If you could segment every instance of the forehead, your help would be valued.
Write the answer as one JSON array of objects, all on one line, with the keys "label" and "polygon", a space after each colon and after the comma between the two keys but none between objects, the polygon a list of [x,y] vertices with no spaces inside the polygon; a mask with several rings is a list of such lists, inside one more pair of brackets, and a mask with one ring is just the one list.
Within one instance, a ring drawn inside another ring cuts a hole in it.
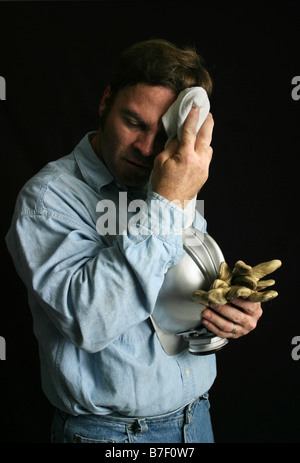
[{"label": "forehead", "polygon": [[149,125],[157,123],[162,117],[176,98],[176,93],[171,89],[161,86],[151,86],[141,83],[137,84],[137,85],[123,89],[118,94],[115,103],[120,111],[129,110],[137,114]]}]

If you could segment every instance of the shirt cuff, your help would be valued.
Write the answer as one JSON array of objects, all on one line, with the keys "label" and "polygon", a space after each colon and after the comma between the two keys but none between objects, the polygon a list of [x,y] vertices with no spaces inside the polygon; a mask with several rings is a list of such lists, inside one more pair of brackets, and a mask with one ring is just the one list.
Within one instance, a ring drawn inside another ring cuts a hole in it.
[{"label": "shirt cuff", "polygon": [[135,212],[138,208],[138,213],[131,217],[128,223],[128,230],[131,235],[156,235],[164,239],[173,241],[173,236],[181,236],[187,219],[187,213],[180,207],[155,192],[149,192],[145,201],[143,200],[139,200],[133,201],[130,205],[131,210],[128,212]]}]

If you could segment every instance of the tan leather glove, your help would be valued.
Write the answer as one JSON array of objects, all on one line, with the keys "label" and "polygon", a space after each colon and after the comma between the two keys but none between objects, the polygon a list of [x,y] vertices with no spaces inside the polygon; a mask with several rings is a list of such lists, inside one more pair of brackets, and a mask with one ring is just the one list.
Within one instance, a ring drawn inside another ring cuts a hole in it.
[{"label": "tan leather glove", "polygon": [[276,259],[259,264],[253,267],[246,264],[242,260],[237,261],[232,271],[226,262],[221,263],[218,276],[211,285],[208,291],[200,290],[195,291],[191,296],[194,301],[208,306],[212,303],[223,305],[229,302],[233,299],[239,297],[256,302],[265,302],[274,298],[279,294],[273,290],[263,291],[267,288],[275,284],[275,280],[261,280],[262,278],[278,269],[282,264],[281,260]]}]

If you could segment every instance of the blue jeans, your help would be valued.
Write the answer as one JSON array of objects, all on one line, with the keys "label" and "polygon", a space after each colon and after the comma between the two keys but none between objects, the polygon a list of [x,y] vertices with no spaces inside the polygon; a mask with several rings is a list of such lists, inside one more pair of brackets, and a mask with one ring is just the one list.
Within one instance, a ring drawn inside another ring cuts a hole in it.
[{"label": "blue jeans", "polygon": [[75,416],[67,414],[59,410],[56,410],[52,425],[52,443],[89,443],[214,443],[213,435],[209,410],[209,405],[208,394],[204,396],[193,401],[185,407],[170,413],[153,417],[134,418],[130,417],[125,417],[117,413],[113,413],[108,415],[83,415]]}]

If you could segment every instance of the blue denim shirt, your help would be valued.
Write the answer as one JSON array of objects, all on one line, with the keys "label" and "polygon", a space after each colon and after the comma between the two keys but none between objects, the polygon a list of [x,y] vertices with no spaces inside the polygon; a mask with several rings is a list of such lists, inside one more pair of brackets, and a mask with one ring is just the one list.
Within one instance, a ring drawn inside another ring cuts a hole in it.
[{"label": "blue denim shirt", "polygon": [[[53,405],[70,414],[105,414],[115,411],[128,416],[148,416],[162,414],[176,409],[208,391],[216,376],[215,355],[195,357],[186,349],[176,356],[168,356],[163,350],[150,319],[166,269],[179,262],[184,254],[181,235],[177,232],[178,224],[182,222],[182,210],[155,193],[130,191],[115,182],[111,174],[95,154],[90,144],[90,133],[85,136],[72,153],[47,165],[25,184],[18,197],[12,223],[6,238],[7,244],[17,270],[28,290],[28,298],[39,347],[43,390]],[[129,199],[158,199],[169,214],[171,233],[165,234],[151,228],[151,207],[140,215],[140,224],[148,233],[119,232],[118,228],[121,212],[118,207],[120,193],[128,193]],[[99,204],[116,204],[117,231],[116,235],[99,233]],[[206,222],[198,212],[193,226],[205,231]]]}]

